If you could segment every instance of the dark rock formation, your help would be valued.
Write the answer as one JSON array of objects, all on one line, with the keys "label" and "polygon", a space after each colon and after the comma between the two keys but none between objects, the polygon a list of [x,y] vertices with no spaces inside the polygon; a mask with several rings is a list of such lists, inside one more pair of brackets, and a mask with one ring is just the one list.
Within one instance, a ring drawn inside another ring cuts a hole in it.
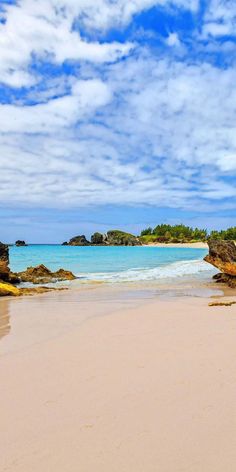
[{"label": "dark rock formation", "polygon": [[132,246],[141,245],[141,244],[138,238],[133,235],[132,234],[117,230],[107,231],[107,243],[110,245]]},{"label": "dark rock formation", "polygon": [[95,232],[91,237],[91,243],[95,245],[102,245],[106,244],[107,240],[107,239],[106,235],[104,235],[98,232]]},{"label": "dark rock formation", "polygon": [[226,284],[231,288],[236,288],[236,276],[232,276],[227,274],[221,273],[219,273],[215,275],[214,274],[213,279],[214,279],[216,283],[221,283]]},{"label": "dark rock formation", "polygon": [[19,247],[20,246],[26,246],[28,245],[24,242],[26,241],[21,240],[17,240],[15,243],[15,245]]},{"label": "dark rock formation", "polygon": [[232,288],[236,288],[236,247],[234,241],[218,240],[209,240],[208,243],[209,249],[209,253],[204,259],[204,260],[220,270],[221,273],[214,275],[213,278],[217,283],[222,283],[226,284]]},{"label": "dark rock formation", "polygon": [[9,265],[9,250],[7,245],[0,243],[0,280],[7,281],[8,281],[10,272]]},{"label": "dark rock formation", "polygon": [[82,235],[74,237],[69,241],[68,245],[73,246],[86,246],[90,245],[90,242],[86,239],[85,235]]},{"label": "dark rock formation", "polygon": [[98,232],[94,233],[91,238],[91,242],[88,241],[84,235],[74,237],[68,243],[64,242],[63,245],[77,246],[100,245],[123,246],[132,246],[141,245],[139,238],[129,233],[124,232],[119,230],[112,230],[107,232],[107,236]]},{"label": "dark rock formation", "polygon": [[36,267],[28,267],[25,271],[14,274],[20,278],[21,282],[29,282],[35,284],[40,284],[51,283],[59,281],[72,280],[76,279],[75,275],[72,272],[61,269],[55,272],[50,271],[48,268],[43,265],[40,265]]}]

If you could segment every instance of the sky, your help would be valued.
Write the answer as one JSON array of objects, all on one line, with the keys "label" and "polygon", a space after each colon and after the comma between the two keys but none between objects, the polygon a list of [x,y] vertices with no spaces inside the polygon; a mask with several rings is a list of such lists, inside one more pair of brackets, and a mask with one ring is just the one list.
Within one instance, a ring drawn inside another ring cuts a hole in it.
[{"label": "sky", "polygon": [[161,223],[183,223],[210,229],[217,229],[236,226],[236,0],[84,0],[0,0],[0,240],[7,242],[23,239],[29,242],[62,242],[78,234],[86,234],[118,228],[138,234],[141,229]]}]

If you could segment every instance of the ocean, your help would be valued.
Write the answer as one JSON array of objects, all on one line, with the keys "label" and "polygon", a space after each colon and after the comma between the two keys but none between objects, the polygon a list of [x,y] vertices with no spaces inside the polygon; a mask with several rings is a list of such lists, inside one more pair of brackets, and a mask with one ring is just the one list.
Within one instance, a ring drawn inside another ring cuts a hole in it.
[{"label": "ocean", "polygon": [[202,259],[207,253],[206,249],[189,248],[153,247],[110,247],[97,247],[90,246],[86,247],[82,247],[54,245],[30,245],[25,247],[10,247],[10,266],[12,271],[20,271],[29,266],[35,266],[41,264],[46,265],[49,269],[54,270],[62,268],[70,270],[78,277],[78,281],[84,282],[101,281],[110,283],[129,282],[161,281],[165,282],[169,279],[198,278],[210,278],[215,272],[213,268]]}]

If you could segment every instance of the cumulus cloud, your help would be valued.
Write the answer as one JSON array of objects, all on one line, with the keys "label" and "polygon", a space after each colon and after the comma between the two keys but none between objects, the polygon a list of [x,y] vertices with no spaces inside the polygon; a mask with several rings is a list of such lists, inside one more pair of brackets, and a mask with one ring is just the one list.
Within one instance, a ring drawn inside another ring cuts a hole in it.
[{"label": "cumulus cloud", "polygon": [[[236,97],[231,85],[236,79],[236,70],[220,71],[216,68],[205,64],[193,66],[167,60],[158,61],[151,56],[127,59],[124,73],[123,64],[119,63],[107,69],[104,83],[98,80],[78,81],[71,90],[71,94],[44,104],[30,107],[17,107],[13,105],[1,105],[0,118],[3,124],[2,149],[1,201],[6,199],[50,205],[81,206],[89,204],[120,203],[137,204],[141,203],[191,208],[193,201],[236,197],[236,190],[232,184],[221,181],[222,173],[235,172],[236,166],[235,109],[232,105]],[[16,196],[14,188],[18,189]]]},{"label": "cumulus cloud", "polygon": [[52,61],[59,64],[69,60],[80,61],[90,61],[94,63],[112,62],[128,54],[134,44],[127,42],[123,44],[116,42],[109,43],[96,41],[87,41],[81,37],[80,28],[84,27],[90,30],[105,30],[113,26],[120,27],[128,23],[135,14],[156,5],[164,5],[173,4],[178,7],[186,7],[190,9],[197,9],[198,0],[153,0],[119,0],[115,3],[111,0],[61,0],[20,0],[17,4],[5,5],[3,17],[4,21],[0,24],[0,82],[13,87],[26,87],[35,83],[38,77],[29,74],[28,69],[33,56],[38,60],[48,58]]},{"label": "cumulus cloud", "polygon": [[[68,208],[91,205],[113,204],[166,206],[191,210],[195,206],[201,211],[210,211],[213,207],[229,209],[236,198],[236,190],[232,178],[236,170],[236,92],[232,86],[236,79],[236,69],[233,63],[227,68],[222,68],[205,58],[188,60],[187,56],[175,57],[175,47],[166,47],[165,55],[156,48],[128,41],[122,43],[85,40],[79,28],[100,33],[112,27],[129,23],[134,15],[157,4],[168,7],[197,9],[198,1],[172,0],[153,1],[149,0],[118,1],[62,0],[22,0],[16,5],[7,6],[5,11],[6,23],[0,25],[0,77],[7,85],[27,89],[26,100],[21,97],[0,105],[0,167],[0,201],[8,204]],[[79,66],[78,70],[56,77],[47,77],[48,85],[32,88],[41,72],[32,72],[29,67],[35,57],[54,66],[73,59]],[[179,46],[179,33],[171,33],[167,39],[167,46]],[[209,11],[204,25],[217,23]]]}]

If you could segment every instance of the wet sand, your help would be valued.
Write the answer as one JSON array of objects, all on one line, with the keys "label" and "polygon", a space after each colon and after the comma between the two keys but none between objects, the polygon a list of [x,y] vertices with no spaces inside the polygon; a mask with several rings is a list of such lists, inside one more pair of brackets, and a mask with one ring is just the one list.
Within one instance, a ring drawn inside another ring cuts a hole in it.
[{"label": "wet sand", "polygon": [[[236,307],[209,307],[207,298],[174,298],[163,300],[136,298],[111,300],[109,296],[94,300],[92,305],[85,300],[81,304],[71,292],[3,302],[0,307],[9,319],[10,332],[0,339],[1,410],[0,437],[0,470],[4,472],[162,472],[234,472],[236,467]],[[41,325],[38,319],[41,312]]]}]

